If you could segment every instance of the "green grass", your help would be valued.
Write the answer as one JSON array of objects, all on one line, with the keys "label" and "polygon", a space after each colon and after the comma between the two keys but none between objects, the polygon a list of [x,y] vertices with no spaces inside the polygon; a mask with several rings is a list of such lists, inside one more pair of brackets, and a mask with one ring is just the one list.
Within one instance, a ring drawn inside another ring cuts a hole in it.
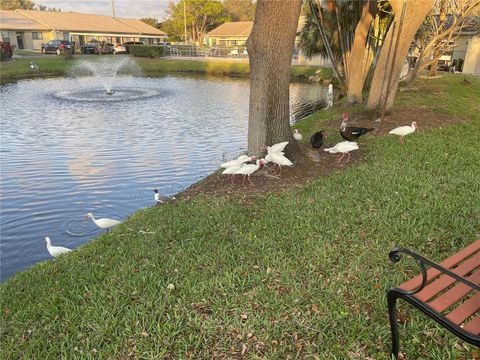
[{"label": "green grass", "polygon": [[[421,95],[424,100],[417,103],[471,121],[438,129],[426,130],[408,137],[402,147],[394,137],[367,137],[361,144],[368,149],[362,163],[318,179],[309,184],[281,194],[263,196],[250,203],[230,198],[212,198],[203,194],[187,202],[182,201],[137,212],[110,234],[101,236],[72,253],[56,260],[40,263],[10,279],[1,286],[1,348],[4,359],[111,358],[183,358],[202,359],[217,357],[240,358],[243,349],[248,359],[318,358],[323,359],[387,359],[390,343],[385,294],[388,288],[401,282],[403,265],[391,265],[387,257],[389,250],[397,244],[414,249],[434,260],[442,260],[480,237],[480,155],[478,151],[480,78],[469,78],[473,85],[464,88],[456,75],[419,84],[437,91]],[[464,345],[455,337],[403,303],[399,310],[410,320],[401,326],[401,350],[407,353],[408,359],[473,359],[473,347]],[[341,114],[342,106],[317,113],[298,125],[306,131],[317,127],[324,119]],[[418,94],[399,93],[398,107],[416,105]],[[174,291],[166,288],[174,283]]]},{"label": "green grass", "polygon": [[[184,60],[135,58],[146,76],[162,76],[166,74],[177,73],[193,73],[213,75],[240,76],[249,76],[249,63],[222,61],[204,61]],[[14,61],[4,62],[0,63],[0,82],[3,84],[23,79],[29,78],[53,76],[64,76],[68,74],[68,70],[75,62],[71,60],[67,61],[62,57],[52,56],[51,57],[30,59],[18,59]],[[318,69],[322,70],[322,77],[326,79],[331,78],[331,70],[314,66],[292,66],[291,75],[293,79],[306,79],[314,74]],[[88,56],[76,55],[76,59],[95,59],[99,56],[90,55]],[[30,69],[29,65],[32,60],[39,66],[39,71]]]}]

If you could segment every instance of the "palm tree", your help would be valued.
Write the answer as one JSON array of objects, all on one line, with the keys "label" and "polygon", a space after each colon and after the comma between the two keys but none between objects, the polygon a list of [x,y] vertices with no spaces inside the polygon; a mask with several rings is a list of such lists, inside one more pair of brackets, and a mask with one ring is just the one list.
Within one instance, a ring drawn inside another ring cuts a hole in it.
[{"label": "palm tree", "polygon": [[[300,48],[308,58],[319,55],[330,60],[334,69],[334,73],[340,84],[345,84],[349,92],[348,96],[350,102],[357,102],[362,100],[362,92],[371,64],[375,57],[391,22],[393,18],[390,13],[390,8],[387,1],[377,2],[373,0],[354,1],[338,0],[307,0],[305,11],[306,20],[300,35]],[[348,66],[352,63],[356,66]]]}]

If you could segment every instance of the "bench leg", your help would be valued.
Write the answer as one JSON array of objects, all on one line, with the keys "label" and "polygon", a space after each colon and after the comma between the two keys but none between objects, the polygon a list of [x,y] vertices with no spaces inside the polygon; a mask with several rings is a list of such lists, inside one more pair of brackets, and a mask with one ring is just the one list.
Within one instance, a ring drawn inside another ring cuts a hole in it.
[{"label": "bench leg", "polygon": [[397,321],[396,308],[396,301],[399,295],[395,291],[389,290],[387,294],[387,299],[389,315],[390,324],[392,340],[391,356],[389,357],[392,359],[398,359],[399,351],[399,334]]}]

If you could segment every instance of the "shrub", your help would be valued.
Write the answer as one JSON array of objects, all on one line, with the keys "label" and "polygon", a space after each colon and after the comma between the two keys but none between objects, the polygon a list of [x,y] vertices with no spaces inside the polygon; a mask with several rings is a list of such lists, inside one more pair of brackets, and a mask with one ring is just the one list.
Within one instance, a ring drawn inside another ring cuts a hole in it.
[{"label": "shrub", "polygon": [[0,43],[0,60],[2,61],[10,59],[13,55],[13,51],[11,46],[9,43],[1,42]]},{"label": "shrub", "polygon": [[129,48],[129,53],[134,56],[139,57],[149,57],[151,58],[165,56],[165,47],[163,46],[138,45],[137,45],[130,45]]}]

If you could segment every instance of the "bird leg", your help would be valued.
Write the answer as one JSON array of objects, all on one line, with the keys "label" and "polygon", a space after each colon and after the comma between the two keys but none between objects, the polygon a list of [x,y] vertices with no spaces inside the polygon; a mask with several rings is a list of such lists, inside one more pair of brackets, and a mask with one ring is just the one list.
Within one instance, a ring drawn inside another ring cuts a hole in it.
[{"label": "bird leg", "polygon": [[337,163],[341,162],[341,161],[345,155],[345,153],[342,153],[342,155],[338,157],[337,161],[335,162]]},{"label": "bird leg", "polygon": [[268,173],[272,173],[274,174],[276,173],[275,169],[276,165],[275,163],[272,163],[267,165],[267,169]]},{"label": "bird leg", "polygon": [[281,173],[283,168],[282,167],[281,165],[278,165],[278,169],[279,167],[277,174],[275,175],[280,176]]},{"label": "bird leg", "polygon": [[242,183],[242,187],[243,186],[245,185],[246,175],[244,175]]},{"label": "bird leg", "polygon": [[234,183],[235,178],[233,174],[230,175],[230,180],[231,184],[235,184]]},{"label": "bird leg", "polygon": [[346,161],[347,162],[351,161],[350,160],[350,155],[351,157],[350,153],[347,153],[348,157]]},{"label": "bird leg", "polygon": [[255,186],[253,182],[251,181],[250,176],[249,174],[247,177],[247,178],[249,182],[250,186]]},{"label": "bird leg", "polygon": [[403,145],[404,142],[403,137],[402,135],[400,138],[400,143]]}]

